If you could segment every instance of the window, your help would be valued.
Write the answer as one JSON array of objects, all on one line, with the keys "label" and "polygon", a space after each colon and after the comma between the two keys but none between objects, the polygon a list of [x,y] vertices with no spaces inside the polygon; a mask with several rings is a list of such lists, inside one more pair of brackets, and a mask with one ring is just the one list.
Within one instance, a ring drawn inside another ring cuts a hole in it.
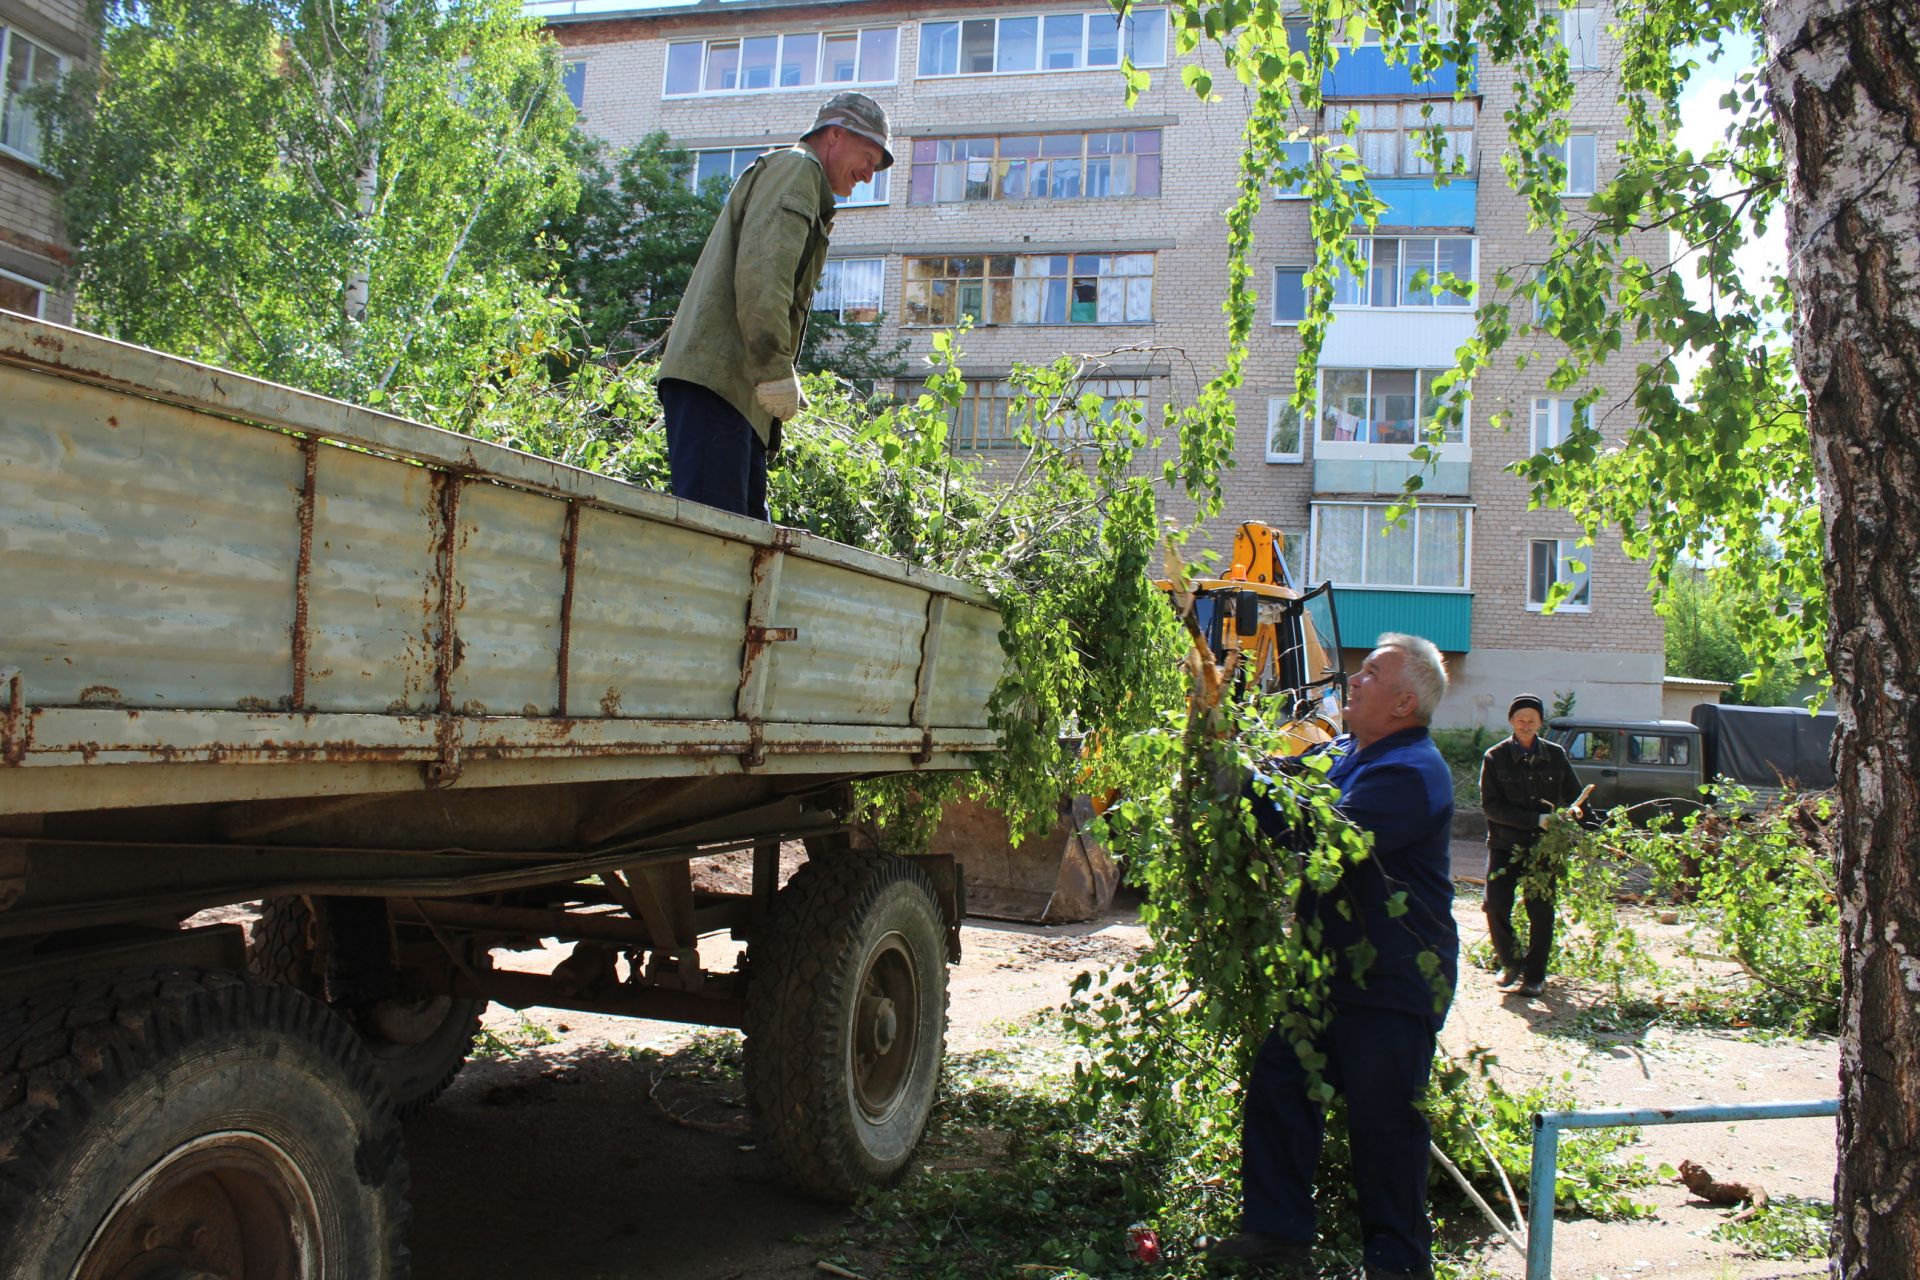
[{"label": "window", "polygon": [[710,181],[719,180],[723,192],[730,189],[733,184],[758,158],[771,148],[755,146],[735,149],[701,150],[694,153],[695,162],[691,177],[692,185],[696,191],[705,188]]},{"label": "window", "polygon": [[1431,99],[1417,102],[1359,103],[1328,113],[1327,131],[1353,146],[1368,176],[1429,175],[1436,171],[1459,174],[1472,174],[1476,104],[1445,99]]},{"label": "window", "polygon": [[42,317],[47,288],[41,283],[5,270],[0,270],[0,309],[22,313],[37,318]]},{"label": "window", "polygon": [[[1450,36],[1455,28],[1454,0],[1398,0],[1396,6],[1403,21],[1424,18],[1431,21],[1444,36]],[[1347,26],[1336,27],[1330,39],[1336,47],[1368,47],[1381,45],[1383,38],[1382,31],[1368,22],[1357,44],[1351,44]],[[1363,11],[1371,14],[1371,9]]]},{"label": "window", "polygon": [[[1437,369],[1351,369],[1331,368],[1321,370],[1320,407],[1322,441],[1412,446],[1423,441],[1443,406],[1443,395],[1433,389],[1435,381],[1449,371]],[[1463,422],[1448,427],[1444,438],[1447,443],[1462,443],[1465,435]]]},{"label": "window", "polygon": [[562,73],[563,88],[567,96],[578,112],[584,108],[584,93],[586,80],[587,64],[583,61],[570,61],[563,63]]},{"label": "window", "polygon": [[1151,129],[1113,132],[1051,134],[961,138],[925,138],[914,140],[910,203],[921,204],[1160,195],[1161,131]]},{"label": "window", "polygon": [[664,95],[669,97],[811,88],[823,85],[892,83],[897,77],[898,27],[876,27],[845,31],[792,33],[671,43],[668,47]]},{"label": "window", "polygon": [[[1472,303],[1468,289],[1475,281],[1476,241],[1471,237],[1356,237],[1356,243],[1365,271],[1357,276],[1343,260],[1338,264],[1334,287],[1333,305],[1351,307],[1429,307],[1468,308]],[[1445,282],[1450,275],[1458,285]]]},{"label": "window", "polygon": [[879,321],[884,291],[884,258],[863,258],[829,259],[812,302],[812,310],[832,312],[843,322],[870,323]]},{"label": "window", "polygon": [[1609,730],[1589,730],[1576,733],[1565,744],[1570,760],[1609,761],[1613,759],[1613,732]]},{"label": "window", "polygon": [[1154,67],[1167,65],[1167,16],[1162,9],[1134,9],[1121,21],[1109,10],[1077,13],[991,17],[920,23],[918,74],[923,77],[1027,73],[1120,66],[1122,50],[1135,66]]},{"label": "window", "polygon": [[1306,529],[1284,529],[1280,531],[1282,540],[1281,555],[1289,584],[1297,588],[1305,581],[1308,538]]},{"label": "window", "polygon": [[1461,590],[1467,587],[1471,507],[1422,504],[1395,526],[1387,521],[1388,504],[1318,503],[1313,505],[1313,580],[1330,579],[1339,585]]},{"label": "window", "polygon": [[1290,396],[1269,397],[1266,460],[1270,463],[1297,463],[1303,461],[1303,440],[1302,417],[1300,410],[1291,403]]},{"label": "window", "polygon": [[[950,416],[952,449],[974,451],[1020,448],[1025,447],[1018,438],[1019,421],[1011,416],[1011,406],[1021,391],[1008,381],[969,380],[961,403]],[[1101,398],[1101,417],[1108,420],[1124,400],[1145,404],[1148,383],[1141,379],[1085,379],[1078,385],[1076,397],[1092,394]],[[1084,437],[1084,420],[1075,412],[1067,412],[1050,420],[1041,436],[1059,443]]]},{"label": "window", "polygon": [[[721,191],[727,191],[757,158],[771,150],[783,148],[753,147],[696,151],[691,183],[696,190],[703,189],[709,180],[721,180]],[[836,207],[852,207],[866,205],[885,205],[889,197],[891,170],[877,171],[869,181],[856,184],[848,196],[835,198]]]},{"label": "window", "polygon": [[4,86],[0,93],[0,147],[37,163],[41,159],[42,137],[39,114],[20,97],[25,91],[57,80],[63,63],[58,55],[10,28],[0,27],[0,59],[4,59]]},{"label": "window", "polygon": [[1590,606],[1590,571],[1573,540],[1538,539],[1530,541],[1527,607],[1530,611],[1543,609],[1556,583],[1568,583],[1569,591],[1556,607],[1560,611],[1587,611]]},{"label": "window", "polygon": [[1275,268],[1272,324],[1277,325],[1297,324],[1304,319],[1306,307],[1306,290],[1304,278],[1308,268],[1304,266],[1283,265]]},{"label": "window", "polygon": [[1676,735],[1629,733],[1627,737],[1627,763],[1637,765],[1660,766],[1687,766],[1690,761],[1690,743],[1687,737]]},{"label": "window", "polygon": [[1043,325],[1151,323],[1154,254],[1057,254],[1053,255],[978,255],[906,259],[903,312],[906,325],[951,326],[969,317],[975,325]]},{"label": "window", "polygon": [[1571,133],[1564,144],[1549,144],[1548,153],[1560,161],[1566,170],[1562,186],[1562,195],[1583,196],[1595,194],[1597,180],[1597,138],[1593,133]]},{"label": "window", "polygon": [[1277,163],[1282,172],[1278,174],[1273,193],[1275,199],[1305,199],[1306,170],[1312,161],[1311,142],[1304,140],[1280,143],[1277,149]]},{"label": "window", "polygon": [[1532,451],[1538,453],[1563,443],[1577,421],[1582,427],[1591,427],[1591,406],[1582,406],[1576,398],[1535,398],[1532,403]]},{"label": "window", "polygon": [[1568,51],[1570,67],[1575,70],[1591,70],[1600,68],[1597,43],[1600,32],[1599,12],[1597,8],[1584,6],[1566,6],[1561,9],[1559,17],[1559,39]]}]

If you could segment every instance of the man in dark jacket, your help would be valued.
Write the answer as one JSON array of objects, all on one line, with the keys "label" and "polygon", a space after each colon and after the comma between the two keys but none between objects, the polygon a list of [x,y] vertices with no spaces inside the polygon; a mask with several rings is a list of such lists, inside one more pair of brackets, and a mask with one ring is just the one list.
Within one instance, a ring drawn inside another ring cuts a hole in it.
[{"label": "man in dark jacket", "polygon": [[[1314,1047],[1325,1058],[1322,1077],[1345,1097],[1367,1280],[1403,1280],[1431,1277],[1431,1230],[1426,1203],[1430,1128],[1417,1103],[1426,1089],[1436,1038],[1453,995],[1458,951],[1450,877],[1451,776],[1426,726],[1448,684],[1440,653],[1425,639],[1386,633],[1349,684],[1345,735],[1324,749],[1338,757],[1326,777],[1341,792],[1340,814],[1373,837],[1370,856],[1350,868],[1332,892],[1302,900],[1298,909],[1318,916],[1327,950],[1339,956],[1364,939],[1378,954],[1357,980],[1343,963],[1332,983],[1332,1019]],[[1294,1044],[1276,1029],[1261,1046],[1244,1103],[1242,1231],[1210,1249],[1210,1261],[1308,1269],[1315,1234],[1314,1182],[1324,1132],[1325,1106],[1309,1092],[1312,1081]],[[1266,787],[1254,788],[1253,810],[1264,832],[1284,838],[1287,820]]]},{"label": "man in dark jacket", "polygon": [[804,404],[795,366],[815,289],[824,269],[836,198],[893,164],[889,122],[883,109],[865,94],[844,91],[828,100],[798,144],[763,155],[737,180],[695,267],[668,336],[658,386],[665,420],[672,491],[677,496],[765,521],[767,457],[778,445],[778,431]]},{"label": "man in dark jacket", "polygon": [[1518,957],[1512,917],[1517,887],[1534,868],[1531,854],[1553,811],[1573,805],[1582,788],[1563,747],[1540,737],[1544,708],[1538,696],[1523,694],[1511,700],[1508,717],[1512,735],[1484,752],[1479,783],[1482,807],[1488,822],[1489,863],[1484,902],[1494,951],[1501,970],[1498,986],[1531,998],[1543,993],[1552,941],[1554,907],[1551,892],[1524,892],[1529,934],[1526,956]]}]

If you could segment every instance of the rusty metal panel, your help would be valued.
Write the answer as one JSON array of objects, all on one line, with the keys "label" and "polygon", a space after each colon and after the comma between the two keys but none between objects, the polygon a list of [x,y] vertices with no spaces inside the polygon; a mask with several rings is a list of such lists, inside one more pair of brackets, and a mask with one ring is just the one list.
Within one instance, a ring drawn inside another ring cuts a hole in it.
[{"label": "rusty metal panel", "polygon": [[996,611],[952,600],[943,612],[938,679],[934,685],[930,722],[937,726],[984,728],[987,723],[987,700],[1005,670],[1005,657],[998,640],[1002,620]]},{"label": "rusty metal panel", "polygon": [[20,667],[28,702],[146,707],[282,707],[291,695],[291,572],[298,539],[296,509],[302,461],[292,438],[9,368],[0,368],[0,594],[6,614],[0,664]]},{"label": "rusty metal panel", "polygon": [[560,630],[565,579],[562,552],[567,507],[554,500],[486,484],[470,484],[462,493],[459,509],[460,538],[455,557],[457,583],[455,628],[459,657],[452,684],[452,703],[462,715],[550,716],[556,711]]},{"label": "rusty metal panel", "polygon": [[922,589],[790,554],[774,611],[773,626],[796,628],[796,638],[772,644],[765,712],[766,720],[841,725],[908,724],[920,662],[920,644],[927,616],[927,593]]},{"label": "rusty metal panel", "polygon": [[580,515],[571,633],[569,716],[728,719],[734,715],[753,549],[750,544],[663,523],[589,509]]},{"label": "rusty metal panel", "polygon": [[[312,707],[328,712],[424,713],[436,709],[435,647],[438,600],[435,534],[437,495],[433,472],[400,461],[329,447],[318,456],[308,616],[309,631],[307,697]],[[291,556],[281,570],[291,577]]]},{"label": "rusty metal panel", "polygon": [[894,581],[910,583],[991,608],[991,598],[974,584],[788,528],[780,528],[500,446],[317,395],[22,316],[0,313],[0,362],[50,377],[134,392],[149,404],[156,401],[304,433],[443,468],[465,476],[490,478],[536,492],[584,500],[609,511],[621,511],[755,545],[778,544],[814,559]]}]

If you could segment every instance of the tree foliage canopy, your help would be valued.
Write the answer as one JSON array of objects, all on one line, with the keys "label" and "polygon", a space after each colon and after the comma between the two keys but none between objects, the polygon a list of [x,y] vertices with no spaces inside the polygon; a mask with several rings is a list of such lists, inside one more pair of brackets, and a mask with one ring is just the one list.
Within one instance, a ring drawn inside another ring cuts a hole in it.
[{"label": "tree foliage canopy", "polygon": [[516,324],[544,305],[552,249],[535,234],[549,216],[574,204],[578,179],[566,148],[575,113],[561,90],[555,48],[511,0],[355,0],[327,4],[218,0],[159,0],[105,9],[101,71],[76,73],[53,104],[50,161],[63,178],[80,310],[107,334],[361,401],[423,407],[445,402]]}]

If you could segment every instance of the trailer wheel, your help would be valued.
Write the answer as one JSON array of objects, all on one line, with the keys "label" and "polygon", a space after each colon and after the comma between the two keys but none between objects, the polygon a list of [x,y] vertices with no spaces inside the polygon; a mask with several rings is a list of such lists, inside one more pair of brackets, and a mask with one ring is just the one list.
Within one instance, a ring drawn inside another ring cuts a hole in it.
[{"label": "trailer wheel", "polygon": [[[396,997],[346,1015],[374,1058],[402,1120],[413,1117],[441,1096],[464,1066],[479,1030],[486,1002],[482,999],[427,994]],[[317,969],[313,911],[303,897],[265,899],[249,945],[247,966],[257,977],[291,986],[318,999],[323,998],[323,977]]]},{"label": "trailer wheel", "polygon": [[944,1054],[947,994],[945,927],[932,884],[911,861],[886,855],[846,854],[804,865],[775,899],[768,929],[752,946],[745,1012],[747,1097],[758,1129],[801,1189],[828,1199],[851,1199],[867,1186],[884,1183],[904,1170],[927,1123]]},{"label": "trailer wheel", "polygon": [[286,987],[254,984],[226,972],[144,969],[65,983],[37,993],[0,1014],[0,1276],[7,1280],[113,1280],[195,1276],[401,1280],[408,1274],[406,1172],[401,1131],[376,1070],[346,1023],[322,1005]]}]

